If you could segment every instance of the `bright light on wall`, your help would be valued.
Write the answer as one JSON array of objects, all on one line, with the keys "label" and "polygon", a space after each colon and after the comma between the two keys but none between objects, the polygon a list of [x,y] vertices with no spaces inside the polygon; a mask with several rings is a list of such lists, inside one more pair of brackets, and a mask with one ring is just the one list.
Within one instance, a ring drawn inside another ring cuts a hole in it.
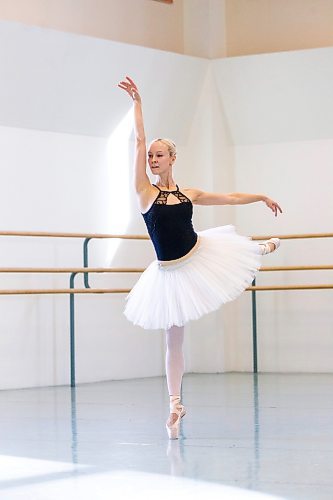
[{"label": "bright light on wall", "polygon": [[[108,143],[108,157],[110,169],[109,171],[110,215],[109,232],[112,234],[125,234],[130,219],[129,178],[131,167],[129,163],[130,159],[129,151],[130,141],[129,141],[133,125],[133,119],[132,110],[130,110],[121,121],[110,137]],[[119,246],[121,240],[109,240],[109,244],[108,261],[111,262]]]}]

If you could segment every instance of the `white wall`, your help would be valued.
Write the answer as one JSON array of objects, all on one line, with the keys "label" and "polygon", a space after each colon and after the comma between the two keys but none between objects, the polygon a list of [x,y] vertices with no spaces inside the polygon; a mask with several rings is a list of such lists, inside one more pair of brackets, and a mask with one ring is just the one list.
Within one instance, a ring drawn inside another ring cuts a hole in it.
[{"label": "white wall", "polygon": [[[246,231],[252,234],[287,234],[332,232],[333,200],[330,192],[333,181],[332,163],[333,159],[333,139],[259,145],[241,146],[236,147],[236,183],[240,190],[247,188],[261,192],[267,192],[279,200],[284,210],[283,216],[276,220],[260,206],[247,207],[247,209],[237,208],[237,225],[241,231]],[[332,372],[331,353],[333,348],[332,325],[332,290],[313,291],[263,292],[258,295],[258,320],[260,367],[263,371]],[[332,264],[333,239],[305,240],[283,241],[279,252],[265,259],[264,265],[317,265]],[[261,273],[257,281],[258,285],[271,284],[290,284],[333,283],[333,271],[303,272]],[[240,343],[244,332],[250,330],[248,309],[250,305],[244,300],[238,302],[239,338],[235,341]],[[232,364],[233,369],[243,369],[250,365],[243,352]]]},{"label": "white wall", "polygon": [[[333,106],[331,82],[333,74],[333,48],[219,60],[213,63],[219,91],[230,128],[231,139],[234,143],[235,185],[238,191],[265,193],[279,201],[285,213],[276,220],[262,204],[236,208],[235,212],[237,229],[244,234],[259,235],[332,232],[333,204],[331,190],[333,179],[332,161],[333,157]],[[332,371],[331,354],[333,349],[331,291],[263,292],[258,297],[259,368],[265,371],[296,371],[321,372]],[[225,368],[233,370],[251,370],[251,329],[250,296],[245,294],[230,306],[236,323],[233,331],[228,330]],[[333,241],[317,239],[311,240],[283,241],[279,252],[265,258],[264,265],[301,265],[332,264]],[[315,272],[261,273],[257,284],[332,283],[332,271]]]}]

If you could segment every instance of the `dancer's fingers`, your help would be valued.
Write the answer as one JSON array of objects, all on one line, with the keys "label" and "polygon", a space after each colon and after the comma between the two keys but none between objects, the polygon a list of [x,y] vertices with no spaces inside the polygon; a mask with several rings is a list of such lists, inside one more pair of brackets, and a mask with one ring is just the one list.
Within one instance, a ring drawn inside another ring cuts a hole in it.
[{"label": "dancer's fingers", "polygon": [[122,88],[126,90],[132,86],[127,82],[123,81],[119,83],[118,86],[120,86]]},{"label": "dancer's fingers", "polygon": [[278,212],[283,213],[281,208],[276,202],[274,209],[275,207],[275,216],[279,215],[278,214]]},{"label": "dancer's fingers", "polygon": [[134,81],[128,76],[126,76],[126,78],[130,83],[131,86],[137,90],[137,87]]},{"label": "dancer's fingers", "polygon": [[279,203],[274,202],[274,201],[269,199],[266,204],[274,213],[276,217],[278,214],[278,210],[281,214],[282,213],[282,209],[281,208],[278,204]]},{"label": "dancer's fingers", "polygon": [[281,213],[282,213],[282,210],[280,206],[276,203],[275,202],[276,215],[278,211]]},{"label": "dancer's fingers", "polygon": [[133,97],[133,91],[138,92],[134,89],[132,89],[132,87],[128,85],[130,84],[125,84],[125,85],[120,83],[119,85],[118,83],[118,87],[124,90],[132,97]]}]

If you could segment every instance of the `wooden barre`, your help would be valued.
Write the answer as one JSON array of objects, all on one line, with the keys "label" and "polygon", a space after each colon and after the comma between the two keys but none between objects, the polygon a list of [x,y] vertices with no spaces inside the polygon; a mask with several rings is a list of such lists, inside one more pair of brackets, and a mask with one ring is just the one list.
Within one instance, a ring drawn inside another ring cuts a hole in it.
[{"label": "wooden barre", "polygon": [[295,271],[316,270],[333,270],[333,265],[319,265],[317,266],[280,266],[262,267],[261,266],[260,271]]},{"label": "wooden barre", "polygon": [[90,234],[86,233],[71,233],[49,232],[39,231],[35,232],[25,231],[0,231],[0,236],[12,236],[35,237],[41,237],[80,238],[92,238],[101,239],[106,238],[125,239],[146,240],[150,239],[148,235],[126,235],[104,234],[94,233]]},{"label": "wooden barre", "polygon": [[[15,295],[58,294],[108,294],[129,293],[132,289],[97,289],[85,288],[83,289],[32,289],[20,290],[16,289],[8,290],[0,290],[0,295]],[[273,286],[252,286],[247,288],[246,291],[268,291],[291,290],[304,290],[327,289],[333,289],[333,284],[319,284],[315,285],[295,285]]]},{"label": "wooden barre", "polygon": [[26,289],[18,290],[20,289],[6,290],[0,290],[0,295],[24,295],[47,294],[103,294],[112,293],[110,294],[117,293],[129,293],[132,289],[95,289],[86,288],[82,289]]},{"label": "wooden barre", "polygon": [[315,285],[288,285],[260,286],[252,286],[247,288],[246,291],[269,291],[290,290],[307,290],[328,289],[333,289],[333,284],[319,284]]},{"label": "wooden barre", "polygon": [[121,273],[132,273],[143,272],[146,268],[88,268],[90,267],[85,268],[79,267],[81,268],[0,268],[0,273]]},{"label": "wooden barre", "polygon": [[[25,268],[0,268],[0,273],[142,273],[146,268],[97,268],[91,267],[69,268],[32,268],[29,267]],[[333,265],[321,265],[317,266],[283,266],[261,267],[259,271],[295,271],[318,270],[333,270]]]},{"label": "wooden barre", "polygon": [[[66,233],[56,232],[34,231],[0,231],[0,236],[17,236],[38,237],[83,238],[92,238],[101,239],[106,238],[125,239],[146,240],[150,239],[148,235],[118,235],[112,234],[90,233]],[[312,233],[308,234],[301,234],[279,235],[273,235],[281,239],[295,239],[318,238],[329,238],[333,237],[333,233]],[[273,236],[272,235],[252,236],[252,240],[265,240],[270,238]]]},{"label": "wooden barre", "polygon": [[265,240],[269,239],[273,236],[282,240],[283,239],[297,239],[318,238],[329,238],[333,237],[333,233],[312,233],[308,234],[300,234],[280,235],[276,235],[256,236],[252,236],[251,239],[254,240]]}]

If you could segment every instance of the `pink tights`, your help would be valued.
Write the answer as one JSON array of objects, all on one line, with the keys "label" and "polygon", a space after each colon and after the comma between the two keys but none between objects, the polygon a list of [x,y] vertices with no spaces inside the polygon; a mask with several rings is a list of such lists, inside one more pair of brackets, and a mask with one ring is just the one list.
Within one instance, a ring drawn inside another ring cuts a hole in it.
[{"label": "pink tights", "polygon": [[184,371],[184,358],[183,351],[184,331],[184,327],[174,326],[167,330],[166,331],[166,375],[169,395],[180,395],[182,379]]}]

